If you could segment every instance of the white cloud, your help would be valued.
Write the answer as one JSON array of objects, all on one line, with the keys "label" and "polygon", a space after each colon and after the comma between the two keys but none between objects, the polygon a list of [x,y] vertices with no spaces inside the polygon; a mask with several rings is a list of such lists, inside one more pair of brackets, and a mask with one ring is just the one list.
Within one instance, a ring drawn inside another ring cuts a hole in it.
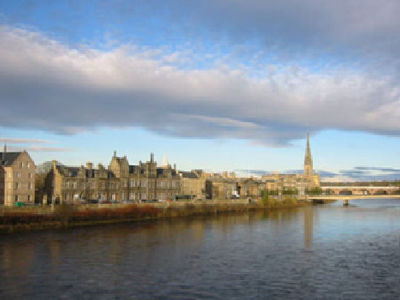
[{"label": "white cloud", "polygon": [[54,143],[53,141],[37,139],[19,138],[0,138],[0,143],[11,144],[33,144],[31,143],[38,144],[49,144]]},{"label": "white cloud", "polygon": [[164,53],[159,49],[144,49],[132,46],[125,46],[108,51],[85,48],[71,48],[38,33],[2,26],[0,30],[0,106],[7,109],[0,110],[0,126],[38,129],[70,134],[103,126],[117,127],[126,126],[140,126],[165,134],[188,137],[220,138],[238,138],[269,145],[285,145],[293,139],[304,137],[306,131],[316,131],[326,129],[358,130],[384,134],[400,135],[400,106],[399,88],[391,76],[381,77],[342,68],[323,73],[294,65],[267,65],[266,69],[274,69],[254,78],[250,68],[235,68],[228,65],[205,69],[184,69],[172,63],[180,60],[178,54]]}]

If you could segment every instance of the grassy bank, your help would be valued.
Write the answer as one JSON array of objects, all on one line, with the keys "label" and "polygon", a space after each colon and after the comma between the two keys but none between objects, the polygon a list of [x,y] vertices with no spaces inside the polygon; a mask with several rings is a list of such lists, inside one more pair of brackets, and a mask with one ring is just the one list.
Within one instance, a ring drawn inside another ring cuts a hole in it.
[{"label": "grassy bank", "polygon": [[262,201],[258,203],[212,202],[214,203],[176,203],[160,205],[137,205],[133,204],[114,207],[80,207],[68,205],[63,205],[57,206],[52,211],[49,207],[26,209],[3,209],[0,213],[0,233],[7,233],[48,229],[67,228],[74,227],[127,222],[133,222],[145,220],[168,218],[200,216],[210,216],[225,213],[244,213],[249,211],[262,210],[270,210],[282,208],[297,207],[305,203],[299,203],[294,199],[284,199],[281,201]]}]

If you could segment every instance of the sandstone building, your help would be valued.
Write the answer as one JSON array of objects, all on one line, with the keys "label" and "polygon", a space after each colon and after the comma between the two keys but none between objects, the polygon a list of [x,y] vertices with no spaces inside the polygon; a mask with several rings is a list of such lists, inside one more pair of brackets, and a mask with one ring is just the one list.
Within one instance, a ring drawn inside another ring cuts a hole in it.
[{"label": "sandstone building", "polygon": [[264,175],[262,178],[265,182],[267,190],[272,191],[284,192],[285,191],[296,191],[300,194],[303,194],[307,192],[307,190],[320,186],[320,179],[319,175],[314,172],[313,167],[313,159],[312,159],[309,135],[307,135],[307,139],[305,155],[304,161],[303,174],[272,174]]},{"label": "sandstone building", "polygon": [[33,204],[35,200],[35,171],[36,167],[34,162],[26,151],[18,152],[7,152],[6,146],[4,146],[4,151],[0,153],[0,204],[8,206],[13,206],[15,202],[23,202],[29,204]]},{"label": "sandstone building", "polygon": [[189,172],[181,171],[179,173],[181,181],[181,192],[182,196],[188,196],[189,199],[206,199],[211,197],[206,193],[207,189],[207,174],[201,170],[193,170]]},{"label": "sandstone building", "polygon": [[104,201],[121,202],[126,201],[139,202],[156,199],[161,201],[171,199],[176,195],[180,194],[180,178],[175,168],[173,168],[168,163],[158,168],[152,153],[150,157],[150,160],[144,163],[141,162],[137,165],[130,165],[126,156],[122,157],[118,157],[115,152],[107,169],[101,163],[95,169],[92,163],[87,163],[86,166],[74,167],[64,166],[53,161],[52,169],[49,173],[46,180],[47,202],[62,203],[62,202],[75,203],[83,200],[90,201]]}]

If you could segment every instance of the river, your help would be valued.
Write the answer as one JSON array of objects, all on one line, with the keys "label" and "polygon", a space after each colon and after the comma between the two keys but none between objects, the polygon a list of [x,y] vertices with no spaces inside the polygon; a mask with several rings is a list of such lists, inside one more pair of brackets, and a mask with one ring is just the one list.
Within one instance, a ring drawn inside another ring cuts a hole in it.
[{"label": "river", "polygon": [[269,212],[188,219],[178,219],[132,224],[122,224],[65,230],[15,234],[0,237],[0,299],[215,299],[400,299],[400,204],[400,200],[352,200],[349,207],[343,207],[340,203]]}]

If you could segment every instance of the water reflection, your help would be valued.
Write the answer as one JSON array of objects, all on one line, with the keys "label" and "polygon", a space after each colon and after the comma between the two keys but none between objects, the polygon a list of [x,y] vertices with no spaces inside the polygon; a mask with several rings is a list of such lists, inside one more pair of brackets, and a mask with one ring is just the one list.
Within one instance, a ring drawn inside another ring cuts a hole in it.
[{"label": "water reflection", "polygon": [[312,248],[313,231],[314,221],[313,216],[314,208],[312,207],[306,207],[303,209],[304,221],[304,248],[307,250],[311,250]]},{"label": "water reflection", "polygon": [[400,204],[392,201],[378,204],[358,202],[347,208],[335,204],[322,206],[254,213],[243,215],[233,215],[130,224],[5,236],[0,238],[0,295],[2,299],[13,298],[56,298],[62,295],[68,298],[85,298],[182,299],[263,299],[268,298],[303,299],[316,298],[343,299],[348,298],[371,299],[398,298],[400,292],[397,282],[400,277],[400,221]]}]

